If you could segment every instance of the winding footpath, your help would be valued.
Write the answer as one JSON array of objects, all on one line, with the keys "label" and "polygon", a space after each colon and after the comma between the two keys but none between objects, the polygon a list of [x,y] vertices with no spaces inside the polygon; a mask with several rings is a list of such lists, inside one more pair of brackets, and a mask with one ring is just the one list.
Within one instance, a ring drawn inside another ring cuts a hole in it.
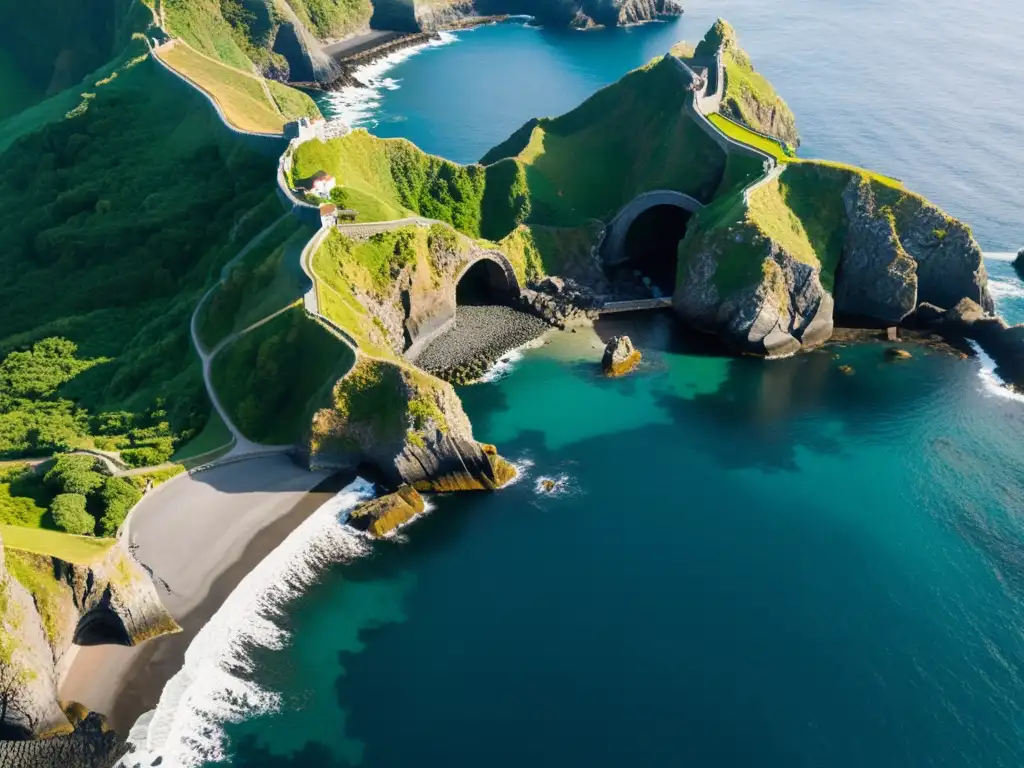
[{"label": "winding footpath", "polygon": [[230,274],[232,268],[266,237],[274,228],[288,217],[290,213],[285,213],[256,235],[230,260],[222,268],[220,278],[202,297],[193,311],[190,322],[190,332],[193,345],[201,361],[204,384],[212,404],[232,436],[233,444],[229,452],[219,458],[216,463],[259,454],[284,452],[291,449],[291,445],[266,445],[257,443],[246,438],[236,425],[217,394],[212,378],[212,363],[217,354],[240,337],[289,310],[293,305],[289,304],[254,323],[221,339],[212,349],[207,350],[201,340],[198,327],[200,314],[206,303],[223,284]]}]

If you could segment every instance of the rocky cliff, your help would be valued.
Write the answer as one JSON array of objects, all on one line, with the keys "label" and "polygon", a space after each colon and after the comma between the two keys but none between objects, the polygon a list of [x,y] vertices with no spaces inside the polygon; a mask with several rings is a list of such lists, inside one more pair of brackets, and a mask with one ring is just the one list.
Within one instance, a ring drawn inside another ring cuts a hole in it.
[{"label": "rocky cliff", "polygon": [[788,165],[780,175],[755,189],[730,193],[700,213],[681,245],[678,282],[674,300],[676,311],[691,324],[719,335],[739,350],[772,356],[784,355],[819,345],[831,336],[835,314],[855,324],[892,325],[908,320],[923,301],[947,308],[967,297],[990,311],[993,306],[980,249],[966,226],[892,180],[857,169],[814,163]]},{"label": "rocky cliff", "polygon": [[407,364],[364,358],[333,387],[332,405],[315,413],[308,443],[312,463],[338,461],[348,464],[368,462],[378,467],[392,485],[408,484],[422,491],[493,490],[507,483],[515,474],[515,469],[492,448],[474,441],[470,423],[453,388],[448,384]]},{"label": "rocky cliff", "polygon": [[747,125],[757,131],[777,138],[794,146],[799,146],[800,140],[794,115],[786,103],[776,92],[769,81],[755,69],[750,57],[740,45],[734,28],[726,21],[718,19],[695,50],[697,57],[706,60],[710,58],[716,50],[720,50],[725,77],[721,111],[725,116]]},{"label": "rocky cliff", "polygon": [[180,630],[164,609],[150,579],[140,565],[118,545],[113,546],[102,560],[86,565],[16,550],[4,551],[0,541],[0,619],[5,627],[0,640],[0,676],[6,684],[0,696],[0,722],[5,738],[32,738],[72,730],[57,700],[57,682],[70,661],[71,645],[113,644],[134,645],[161,634]]}]

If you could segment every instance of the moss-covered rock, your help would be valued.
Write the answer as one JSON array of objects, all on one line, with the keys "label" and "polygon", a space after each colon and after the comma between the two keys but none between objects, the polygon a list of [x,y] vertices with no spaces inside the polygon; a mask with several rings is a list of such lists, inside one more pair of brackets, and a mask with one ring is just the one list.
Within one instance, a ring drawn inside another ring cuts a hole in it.
[{"label": "moss-covered rock", "polygon": [[315,414],[308,441],[308,450],[313,461],[353,464],[363,461],[374,463],[394,484],[407,483],[421,490],[493,490],[505,484],[515,473],[509,464],[495,453],[488,454],[473,438],[471,425],[452,386],[409,365],[363,358],[334,388],[331,407],[322,408]]},{"label": "moss-covered rock", "polygon": [[611,339],[606,346],[601,363],[604,374],[610,377],[617,377],[625,375],[634,369],[640,362],[642,358],[640,351],[635,349],[629,336],[616,336]]},{"label": "moss-covered rock", "polygon": [[379,538],[388,534],[405,524],[424,511],[426,505],[421,495],[411,486],[403,485],[397,491],[372,500],[357,507],[350,513],[348,524],[358,530],[366,531]]}]

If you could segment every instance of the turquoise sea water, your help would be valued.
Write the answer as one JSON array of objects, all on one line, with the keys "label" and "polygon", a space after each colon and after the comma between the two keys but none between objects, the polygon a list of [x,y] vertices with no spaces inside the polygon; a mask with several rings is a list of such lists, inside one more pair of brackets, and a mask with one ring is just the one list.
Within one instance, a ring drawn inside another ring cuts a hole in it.
[{"label": "turquoise sea water", "polygon": [[[602,338],[626,330],[645,354],[640,370],[614,382],[598,377],[599,341],[587,334],[560,334],[516,360],[508,377],[459,391],[477,434],[523,467],[523,479],[500,493],[436,496],[431,513],[391,541],[369,544],[331,524],[353,500],[342,497],[301,533],[335,566],[307,571],[266,603],[284,638],[258,623],[189,663],[211,662],[251,682],[224,695],[183,696],[175,760],[189,764],[223,736],[223,761],[236,766],[517,766],[1020,767],[1024,757],[1024,402],[999,393],[976,360],[962,360],[914,347],[912,361],[886,364],[879,343],[840,348],[773,362],[716,356],[674,327],[669,315],[650,315],[598,326]],[[860,162],[897,175],[969,221],[987,250],[1007,251],[1020,245],[1024,132],[1013,117],[1023,102],[1014,40],[1021,30],[1017,3],[994,2],[983,11],[948,2],[842,2],[765,4],[744,1],[696,8],[681,22],[592,35],[570,35],[509,25],[459,33],[460,41],[416,54],[392,70],[368,121],[380,135],[402,135],[456,160],[473,160],[531,115],[560,112],[682,37],[695,39],[719,13],[734,21],[757,62],[794,106],[808,153]],[[1010,320],[1024,321],[1024,288],[1006,260],[989,262],[999,307]]]}]

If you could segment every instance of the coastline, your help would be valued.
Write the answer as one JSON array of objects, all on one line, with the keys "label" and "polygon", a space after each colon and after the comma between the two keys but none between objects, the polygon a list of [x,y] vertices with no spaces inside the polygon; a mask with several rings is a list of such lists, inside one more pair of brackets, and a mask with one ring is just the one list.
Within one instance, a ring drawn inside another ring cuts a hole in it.
[{"label": "coastline", "polygon": [[75,655],[60,686],[61,700],[79,702],[90,709],[105,713],[111,726],[124,737],[140,715],[156,706],[166,682],[181,668],[188,646],[242,579],[344,484],[344,480],[325,471],[309,472],[283,456],[266,456],[218,467],[182,480],[139,507],[132,526],[133,544],[137,545],[136,557],[150,570],[164,605],[183,629],[179,634],[161,636],[135,647],[105,645],[75,648]]}]

